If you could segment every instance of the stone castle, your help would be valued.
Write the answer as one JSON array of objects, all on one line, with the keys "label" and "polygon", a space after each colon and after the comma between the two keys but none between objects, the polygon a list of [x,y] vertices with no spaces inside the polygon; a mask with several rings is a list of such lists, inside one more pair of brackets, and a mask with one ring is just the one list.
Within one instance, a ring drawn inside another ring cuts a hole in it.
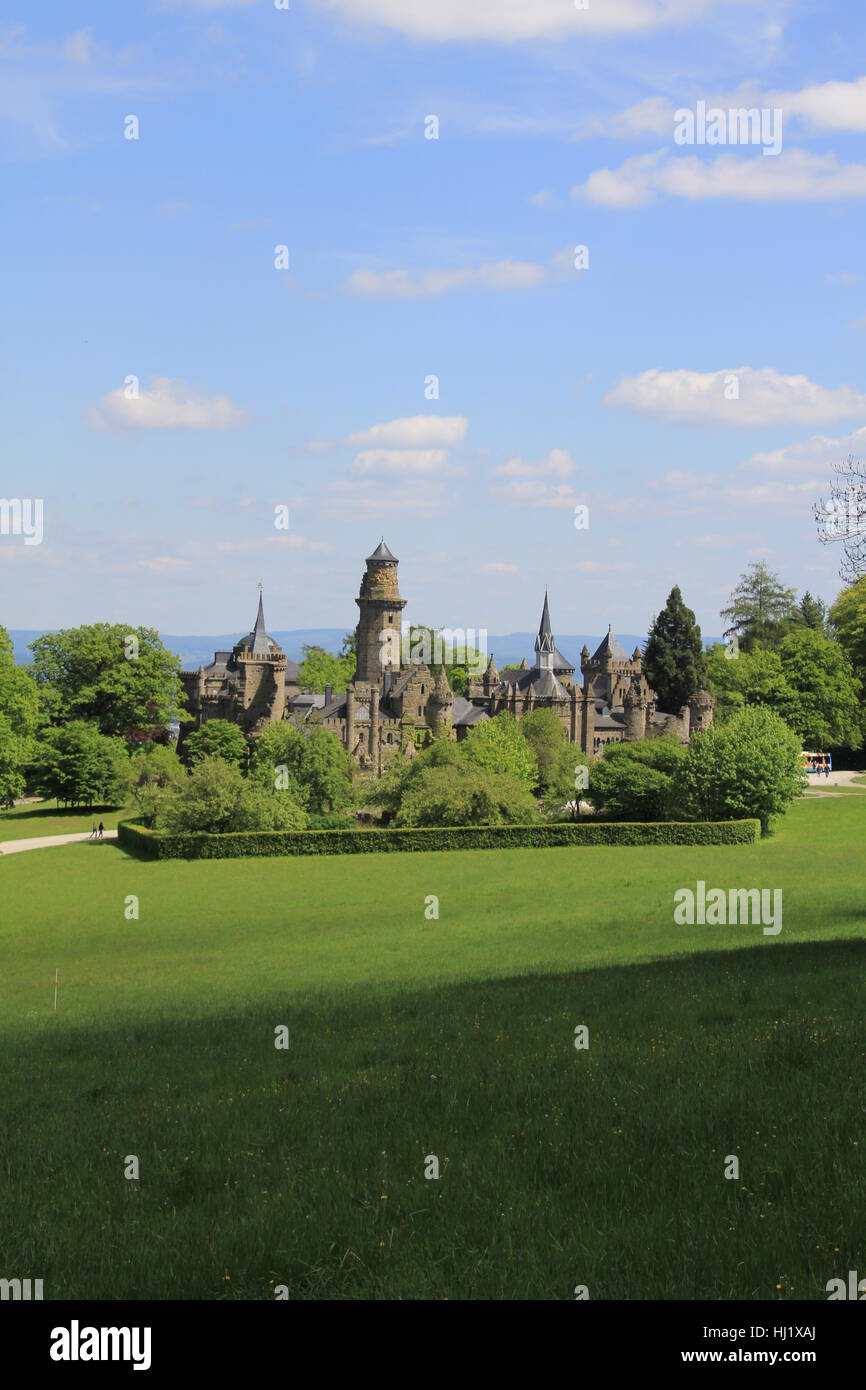
[{"label": "stone castle", "polygon": [[398,562],[383,540],[368,558],[359,593],[355,676],[345,692],[311,696],[298,688],[298,668],[266,633],[261,593],[255,625],[230,651],[216,652],[212,664],[181,675],[193,723],[182,727],[181,735],[212,717],[234,721],[251,741],[270,723],[291,717],[319,724],[337,736],[356,762],[379,773],[390,757],[411,757],[435,736],[460,740],[478,723],[506,710],[517,719],[538,708],[550,708],[561,722],[567,738],[589,756],[598,755],[609,742],[633,741],[670,734],[684,742],[713,721],[713,696],[701,689],[676,713],[659,711],[637,647],[630,659],[610,630],[592,655],[585,644],[579,660],[582,685],[575,682],[575,669],[556,647],[546,594],[532,663],[498,671],[492,656],[483,674],[469,678],[465,696],[453,694],[443,664],[435,678],[427,662],[406,657],[399,637],[406,600],[399,595]]}]

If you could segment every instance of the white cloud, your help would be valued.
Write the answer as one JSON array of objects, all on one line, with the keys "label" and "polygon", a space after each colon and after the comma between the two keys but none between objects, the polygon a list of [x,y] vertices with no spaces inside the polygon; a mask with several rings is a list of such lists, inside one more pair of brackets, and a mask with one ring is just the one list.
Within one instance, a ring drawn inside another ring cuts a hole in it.
[{"label": "white cloud", "polygon": [[180,381],[167,378],[154,378],[148,389],[140,388],[137,397],[128,400],[125,387],[119,387],[102,398],[98,405],[88,408],[88,424],[95,429],[233,429],[249,422],[249,414],[226,395],[207,394]]},{"label": "white cloud", "polygon": [[725,154],[707,161],[694,156],[672,156],[667,149],[629,158],[617,169],[594,170],[584,183],[573,188],[572,195],[595,204],[617,208],[631,208],[647,205],[660,195],[692,201],[727,199],[751,202],[820,201],[866,197],[866,164],[840,164],[833,153],[817,155],[792,148],[771,159],[759,154]]},{"label": "white cloud", "polygon": [[84,28],[69,36],[64,43],[64,54],[70,62],[79,63],[87,63],[90,58],[93,45],[92,29]]},{"label": "white cloud", "polygon": [[374,425],[364,430],[354,432],[348,435],[346,442],[354,446],[371,446],[417,448],[427,446],[446,448],[459,444],[465,438],[468,428],[468,419],[463,416],[416,415],[411,417],[403,417]]},{"label": "white cloud", "polygon": [[688,509],[700,511],[705,507],[716,515],[727,506],[735,510],[740,525],[742,518],[740,509],[744,506],[776,509],[780,507],[803,508],[814,495],[821,483],[815,478],[798,482],[774,480],[748,484],[734,483],[715,473],[699,474],[685,470],[671,470],[660,478],[649,481],[647,487],[652,492],[664,495]]},{"label": "white cloud", "polygon": [[665,97],[653,96],[644,99],[620,112],[592,117],[584,129],[575,132],[575,138],[579,139],[593,135],[618,139],[629,139],[648,134],[673,136],[675,105]]},{"label": "white cloud", "polygon": [[170,576],[182,574],[189,570],[191,566],[191,561],[177,557],[165,555],[160,555],[147,559],[143,559],[138,562],[139,567],[145,569],[154,574]]},{"label": "white cloud", "polygon": [[484,575],[491,576],[519,575],[520,571],[520,567],[515,564],[503,562],[490,562],[481,566],[479,572]]},{"label": "white cloud", "polygon": [[399,450],[377,449],[359,451],[352,465],[353,472],[361,474],[434,474],[446,471],[454,472],[448,465],[448,450],[430,449],[426,450],[414,449]]},{"label": "white cloud", "polygon": [[815,435],[806,440],[772,450],[755,452],[743,467],[786,473],[811,472],[827,468],[852,454],[858,457],[866,456],[866,425],[841,438],[835,438],[824,435]]},{"label": "white cloud", "polygon": [[768,94],[766,102],[782,109],[785,117],[799,118],[815,131],[838,131],[861,133],[866,132],[866,76],[851,82],[833,80],[794,91],[781,91]]},{"label": "white cloud", "polygon": [[502,43],[539,38],[561,38],[637,32],[692,22],[720,7],[741,5],[744,0],[594,0],[584,9],[578,10],[571,0],[454,0],[330,0],[325,0],[326,7],[347,20],[371,24],[397,31],[412,38],[439,41],[455,40],[460,41],[485,40]]},{"label": "white cloud", "polygon": [[399,269],[384,271],[365,269],[354,272],[344,283],[344,289],[351,295],[405,300],[439,296],[455,289],[479,287],[497,290],[516,291],[533,288],[545,281],[550,273],[546,267],[534,263],[507,260],[498,262],[484,263],[477,267],[447,270],[433,269],[414,271]]},{"label": "white cloud", "polygon": [[[622,381],[605,396],[605,404],[627,407],[670,420],[694,422],[711,421],[742,425],[757,425],[773,423],[811,423],[866,414],[866,395],[848,386],[824,388],[802,375],[785,376],[771,368],[743,367],[706,373],[683,369],[670,371],[654,368]],[[738,398],[729,400],[725,395],[733,390],[733,380],[738,382]]]},{"label": "white cloud", "polygon": [[327,510],[337,518],[355,521],[360,517],[371,518],[389,514],[428,516],[446,510],[454,504],[454,496],[441,481],[418,477],[384,483],[373,478],[337,479],[329,485],[325,499]]},{"label": "white cloud", "polygon": [[569,477],[578,470],[567,450],[555,448],[543,459],[533,463],[526,461],[518,456],[512,457],[504,464],[497,465],[493,470],[494,474],[514,478]]}]

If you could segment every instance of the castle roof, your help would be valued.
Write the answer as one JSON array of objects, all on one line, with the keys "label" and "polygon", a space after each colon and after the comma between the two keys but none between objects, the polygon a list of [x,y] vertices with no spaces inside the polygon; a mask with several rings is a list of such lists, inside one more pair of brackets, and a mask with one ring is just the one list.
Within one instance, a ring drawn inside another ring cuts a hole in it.
[{"label": "castle roof", "polygon": [[532,683],[533,693],[540,698],[551,698],[564,700],[568,698],[566,692],[552,671],[545,669]]},{"label": "castle roof", "polygon": [[608,654],[614,662],[629,662],[629,657],[609,627],[608,632],[602,640],[591,659],[594,662],[603,660]]},{"label": "castle roof", "polygon": [[262,655],[281,654],[281,648],[266,632],[263,611],[263,598],[260,590],[257,615],[254,627],[250,633],[240,639],[233,649],[235,653],[246,651],[254,655]]},{"label": "castle roof", "polygon": [[545,592],[544,604],[538,633],[535,643],[535,652],[555,652],[555,646],[550,619],[547,590]]},{"label": "castle roof", "polygon": [[462,696],[455,696],[453,701],[452,724],[455,727],[461,726],[466,727],[471,727],[480,722],[488,720],[489,716],[486,710],[473,704]]},{"label": "castle roof", "polygon": [[367,562],[385,562],[398,563],[396,557],[392,554],[382,538],[378,546],[371,555],[367,557]]},{"label": "castle roof", "polygon": [[450,698],[452,693],[444,665],[442,665],[437,676],[434,688],[435,695],[440,702],[447,702]]}]

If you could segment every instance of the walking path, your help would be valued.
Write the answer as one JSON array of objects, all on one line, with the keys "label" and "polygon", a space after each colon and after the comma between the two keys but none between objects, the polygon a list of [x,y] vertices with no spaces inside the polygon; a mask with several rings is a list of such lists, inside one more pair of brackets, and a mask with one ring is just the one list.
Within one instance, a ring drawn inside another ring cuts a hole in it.
[{"label": "walking path", "polygon": [[807,796],[837,796],[841,794],[828,789],[835,786],[851,787],[856,791],[862,791],[866,794],[866,784],[857,784],[854,779],[864,774],[853,771],[835,771],[830,773],[829,779],[822,774],[808,774],[808,785]]},{"label": "walking path", "polygon": [[[74,834],[25,838],[0,842],[0,855],[10,854],[35,849],[79,842],[88,842],[91,838],[90,832],[72,833]],[[116,839],[119,832],[115,829],[104,831],[103,840]]]}]

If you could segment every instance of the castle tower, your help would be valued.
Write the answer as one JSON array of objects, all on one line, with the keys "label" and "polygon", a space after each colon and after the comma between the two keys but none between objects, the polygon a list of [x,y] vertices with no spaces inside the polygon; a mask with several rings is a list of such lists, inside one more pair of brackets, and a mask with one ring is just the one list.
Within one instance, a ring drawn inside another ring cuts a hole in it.
[{"label": "castle tower", "polygon": [[453,706],[453,696],[444,665],[440,669],[433,690],[430,695],[427,705],[427,720],[428,724],[435,734],[449,736],[452,728]]},{"label": "castle tower", "polygon": [[270,722],[283,720],[285,708],[285,676],[287,663],[285,655],[277,643],[267,635],[263,612],[263,599],[260,584],[257,617],[252,631],[234,646],[232,660],[238,672],[240,701],[244,714],[241,724],[247,733],[257,733]]},{"label": "castle tower", "polygon": [[535,649],[537,656],[537,665],[540,670],[553,670],[556,649],[550,621],[547,590],[545,592],[544,604],[538,633],[535,643]]},{"label": "castle tower", "polygon": [[496,688],[499,682],[498,670],[495,663],[493,656],[491,655],[483,678],[485,694],[490,695]]},{"label": "castle tower", "polygon": [[356,681],[378,685],[384,672],[400,670],[401,613],[407,602],[399,594],[397,572],[398,562],[382,539],[378,547],[366,560],[366,569],[356,601],[360,611],[356,632]]},{"label": "castle tower", "polygon": [[706,689],[700,688],[692,696],[689,702],[689,734],[704,731],[709,728],[712,722],[714,713],[714,697]]},{"label": "castle tower", "polygon": [[639,681],[632,681],[625,693],[623,705],[626,729],[625,734],[625,741],[640,741],[645,737],[646,729],[646,706]]}]

